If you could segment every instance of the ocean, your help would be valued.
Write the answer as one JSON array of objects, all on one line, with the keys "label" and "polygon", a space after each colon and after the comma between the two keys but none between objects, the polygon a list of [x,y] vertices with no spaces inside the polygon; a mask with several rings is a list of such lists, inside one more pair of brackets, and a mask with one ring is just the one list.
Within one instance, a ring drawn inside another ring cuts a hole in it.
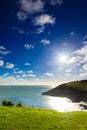
[{"label": "ocean", "polygon": [[66,98],[56,97],[54,97],[42,95],[42,93],[52,88],[49,86],[0,86],[0,104],[2,104],[2,101],[5,100],[12,101],[15,105],[20,102],[21,102],[23,106],[37,107],[42,108],[52,109],[63,112],[64,111],[75,111],[80,110],[79,104],[74,103],[70,102],[70,100]]}]

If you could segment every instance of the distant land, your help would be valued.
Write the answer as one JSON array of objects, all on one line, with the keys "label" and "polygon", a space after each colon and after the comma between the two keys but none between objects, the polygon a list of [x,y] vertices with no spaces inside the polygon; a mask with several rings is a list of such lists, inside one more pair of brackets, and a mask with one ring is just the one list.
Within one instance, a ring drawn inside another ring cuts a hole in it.
[{"label": "distant land", "polygon": [[83,80],[71,82],[63,84],[60,85],[54,88],[43,93],[42,95],[47,95],[51,96],[64,97],[68,98],[73,102],[78,102],[82,101],[86,103],[87,103],[87,79],[85,80]]}]

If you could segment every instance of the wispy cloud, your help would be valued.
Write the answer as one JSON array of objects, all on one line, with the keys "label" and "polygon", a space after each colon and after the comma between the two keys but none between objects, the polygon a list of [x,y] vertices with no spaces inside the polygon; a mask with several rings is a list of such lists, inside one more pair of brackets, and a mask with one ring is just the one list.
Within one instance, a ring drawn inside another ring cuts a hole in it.
[{"label": "wispy cloud", "polygon": [[20,9],[18,13],[17,14],[18,20],[26,20],[30,14],[41,12],[44,8],[44,2],[40,0],[34,0],[36,1],[30,0],[20,0],[19,2],[20,6]]},{"label": "wispy cloud", "polygon": [[56,5],[58,4],[59,5],[63,4],[63,0],[50,0],[51,5],[55,6]]},{"label": "wispy cloud", "polygon": [[60,67],[56,70],[60,71],[63,70],[63,69],[64,68]]},{"label": "wispy cloud", "polygon": [[87,40],[87,35],[85,35],[83,39],[83,40]]},{"label": "wispy cloud", "polygon": [[42,15],[35,17],[35,19],[33,21],[34,25],[38,26],[36,25],[43,26],[46,24],[51,24],[51,25],[55,24],[55,18],[52,18],[54,17],[47,14],[42,14]]},{"label": "wispy cloud", "polygon": [[45,73],[44,72],[44,76],[51,77],[53,78],[55,76],[51,73],[47,73],[49,72]]},{"label": "wispy cloud", "polygon": [[25,48],[29,50],[30,49],[34,49],[34,45],[30,44],[25,44],[24,47]]},{"label": "wispy cloud", "polygon": [[87,71],[87,63],[83,65],[84,72],[85,71]]},{"label": "wispy cloud", "polygon": [[66,69],[66,73],[68,73],[72,72],[72,68],[71,68],[67,70]]},{"label": "wispy cloud", "polygon": [[9,69],[13,69],[14,68],[14,64],[10,63],[6,63],[5,68]]},{"label": "wispy cloud", "polygon": [[4,72],[3,77],[7,77],[11,74],[8,73],[5,73]]},{"label": "wispy cloud", "polygon": [[42,26],[38,28],[37,27],[36,33],[40,34],[40,33],[44,32],[45,28],[46,27]]},{"label": "wispy cloud", "polygon": [[46,39],[43,39],[39,42],[42,43],[44,45],[46,45],[50,44],[50,41]]},{"label": "wispy cloud", "polygon": [[4,46],[0,46],[0,54],[5,55],[9,54],[10,53],[12,52],[10,51],[8,51]]},{"label": "wispy cloud", "polygon": [[29,35],[29,32],[27,31],[25,31],[17,27],[14,26],[11,28],[21,34],[28,35]]},{"label": "wispy cloud", "polygon": [[71,32],[70,35],[73,36],[76,34],[73,32]]},{"label": "wispy cloud", "polygon": [[0,67],[3,66],[4,66],[4,61],[2,60],[0,60]]}]

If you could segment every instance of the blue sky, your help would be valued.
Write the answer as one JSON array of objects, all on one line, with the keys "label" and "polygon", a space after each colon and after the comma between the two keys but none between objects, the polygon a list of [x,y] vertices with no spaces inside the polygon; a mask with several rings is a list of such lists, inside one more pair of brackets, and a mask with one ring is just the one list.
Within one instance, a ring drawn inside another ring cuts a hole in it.
[{"label": "blue sky", "polygon": [[55,85],[66,82],[75,80],[86,79],[87,77],[87,0],[50,0],[4,0],[0,2],[0,85],[16,85],[35,85],[39,84],[48,85]]}]

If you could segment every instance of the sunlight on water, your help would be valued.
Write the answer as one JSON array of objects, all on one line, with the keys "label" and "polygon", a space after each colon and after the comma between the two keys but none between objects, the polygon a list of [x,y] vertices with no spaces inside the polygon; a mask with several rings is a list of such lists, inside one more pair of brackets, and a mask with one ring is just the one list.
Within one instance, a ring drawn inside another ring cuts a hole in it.
[{"label": "sunlight on water", "polygon": [[75,103],[72,103],[69,99],[65,98],[55,97],[49,97],[48,99],[48,103],[51,108],[56,110],[60,112],[74,111],[78,111],[82,109],[80,107],[79,104]]}]

